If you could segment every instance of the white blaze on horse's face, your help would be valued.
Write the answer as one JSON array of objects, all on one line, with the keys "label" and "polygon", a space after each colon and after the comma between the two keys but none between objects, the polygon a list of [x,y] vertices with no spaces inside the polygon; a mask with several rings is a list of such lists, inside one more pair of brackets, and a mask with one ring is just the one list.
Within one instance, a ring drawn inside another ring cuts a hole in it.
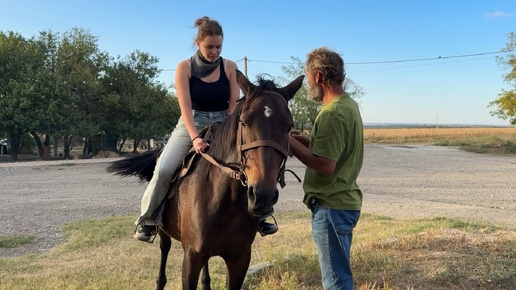
[{"label": "white blaze on horse's face", "polygon": [[267,118],[271,116],[273,112],[274,111],[267,106],[264,106],[265,110],[264,109],[264,114]]}]

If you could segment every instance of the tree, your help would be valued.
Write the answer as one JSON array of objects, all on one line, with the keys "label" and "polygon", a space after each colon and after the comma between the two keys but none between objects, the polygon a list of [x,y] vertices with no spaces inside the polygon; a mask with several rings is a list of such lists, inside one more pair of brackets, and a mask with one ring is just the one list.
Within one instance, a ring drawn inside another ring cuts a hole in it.
[{"label": "tree", "polygon": [[0,121],[0,131],[5,131],[9,136],[9,140],[11,148],[11,159],[17,162],[21,138],[22,135],[40,128],[42,122],[47,116],[47,110],[45,94],[47,87],[49,77],[45,69],[45,55],[37,41],[33,39],[26,39],[19,34],[11,31],[6,33],[0,32]]},{"label": "tree", "polygon": [[[59,125],[56,129],[56,134],[63,138],[65,159],[70,157],[71,145],[74,137],[85,137],[85,148],[89,138],[98,132],[99,116],[107,110],[102,106],[106,103],[103,99],[102,89],[100,78],[108,64],[109,57],[107,53],[101,52],[98,46],[98,37],[93,36],[88,30],[78,28],[74,28],[70,31],[64,33],[60,40],[57,55],[57,62],[56,73],[60,82],[65,86],[60,94],[66,99],[64,113],[66,114],[60,119]],[[83,155],[89,154],[89,151],[83,149]]]},{"label": "tree", "polygon": [[516,51],[516,34],[511,31],[508,35],[508,42],[505,49],[501,50],[506,53],[505,56],[497,57],[498,63],[505,68],[509,69],[508,73],[504,75],[504,81],[508,83],[513,88],[510,90],[506,90],[502,89],[501,93],[499,93],[497,99],[489,103],[488,107],[496,107],[495,110],[490,112],[490,114],[504,120],[509,120],[510,124],[516,125],[516,56],[513,51]]},{"label": "tree", "polygon": [[42,85],[40,89],[40,94],[44,97],[45,101],[42,107],[46,109],[45,113],[39,120],[39,124],[30,132],[36,142],[40,157],[43,157],[43,145],[38,137],[43,133],[45,136],[44,145],[48,150],[50,143],[50,133],[57,128],[61,127],[68,114],[70,113],[67,109],[68,104],[72,102],[71,98],[71,94],[67,93],[66,86],[58,71],[59,61],[58,56],[60,35],[51,31],[42,31],[35,40],[45,58],[43,65],[44,76],[41,80]]},{"label": "tree", "polygon": [[[308,91],[308,87],[306,80],[300,90],[296,94],[294,98],[290,101],[289,106],[294,119],[294,124],[295,128],[303,130],[306,129],[310,129],[313,125],[318,112],[323,104],[311,100]],[[305,65],[298,57],[290,57],[296,64],[282,67],[282,71],[290,78],[293,79],[305,74]],[[363,89],[354,83],[350,78],[346,78],[343,85],[344,90],[354,99],[357,100],[361,98],[364,94]],[[280,77],[281,82],[286,83],[291,82],[284,78]]]},{"label": "tree", "polygon": [[102,66],[108,56],[99,52],[95,38],[86,30],[75,28],[62,36],[57,33],[46,31],[40,32],[38,37],[33,37],[27,40],[20,35],[12,32],[6,34],[2,33],[0,39],[0,104],[3,109],[0,116],[7,121],[0,124],[9,133],[13,157],[15,161],[20,135],[29,131],[36,141],[41,156],[43,146],[38,136],[45,134],[45,144],[49,145],[49,133],[63,138],[65,158],[69,157],[71,140],[75,136],[87,136],[92,130],[90,117],[96,114],[95,106],[98,102],[99,91],[98,77],[101,73]]},{"label": "tree", "polygon": [[168,93],[164,85],[156,81],[160,71],[157,66],[158,59],[146,53],[136,50],[125,58],[118,57],[106,71],[103,81],[104,88],[114,101],[114,106],[110,108],[109,120],[105,120],[105,130],[122,141],[121,148],[126,139],[131,137],[134,141],[133,150],[136,150],[140,142],[151,138],[160,137],[170,132],[179,117],[178,103],[172,95]]},{"label": "tree", "polygon": [[[17,161],[22,135],[30,133],[36,142],[40,156],[43,154],[43,145],[49,146],[50,141],[49,137],[62,138],[64,145],[64,157],[69,159],[73,138],[84,137],[83,156],[92,154],[92,140],[100,135],[108,137],[111,142],[110,148],[116,149],[116,139],[130,137],[138,141],[157,137],[161,138],[170,132],[180,116],[177,98],[156,80],[161,70],[157,67],[158,59],[137,50],[124,59],[113,61],[108,54],[99,50],[97,43],[97,38],[84,29],[75,28],[61,35],[48,31],[40,32],[38,36],[27,39],[17,33],[0,31],[0,134],[8,136],[13,160]],[[45,134],[45,142],[39,139]]]}]

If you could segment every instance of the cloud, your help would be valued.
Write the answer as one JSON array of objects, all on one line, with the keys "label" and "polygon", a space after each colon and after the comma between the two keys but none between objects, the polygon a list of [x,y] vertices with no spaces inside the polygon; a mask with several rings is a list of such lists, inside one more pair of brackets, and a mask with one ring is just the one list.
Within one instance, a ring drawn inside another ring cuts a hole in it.
[{"label": "cloud", "polygon": [[511,17],[516,16],[516,12],[504,12],[499,11],[495,12],[490,12],[486,13],[486,16],[489,17],[494,18]]}]

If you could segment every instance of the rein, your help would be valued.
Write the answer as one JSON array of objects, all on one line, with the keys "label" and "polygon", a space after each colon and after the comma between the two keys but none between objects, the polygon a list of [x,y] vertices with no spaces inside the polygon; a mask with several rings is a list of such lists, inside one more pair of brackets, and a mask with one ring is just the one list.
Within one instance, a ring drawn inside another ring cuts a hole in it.
[{"label": "rein", "polygon": [[242,180],[242,176],[246,176],[239,170],[237,170],[234,168],[220,163],[216,160],[210,155],[206,153],[202,152],[198,153],[208,161],[219,168],[226,173],[232,178],[239,180]]},{"label": "rein", "polygon": [[[247,178],[244,170],[246,163],[245,155],[243,153],[248,150],[263,147],[270,147],[275,149],[283,156],[283,160],[280,169],[279,175],[277,180],[282,189],[286,186],[285,179],[285,172],[288,171],[292,173],[296,177],[299,182],[301,182],[300,178],[291,170],[285,169],[287,159],[289,150],[289,144],[287,144],[287,148],[276,142],[269,140],[258,140],[248,143],[243,143],[242,133],[243,129],[243,123],[239,118],[238,123],[236,145],[239,163],[232,167],[222,164],[216,160],[210,155],[200,151],[201,156],[214,165],[218,167],[232,178],[240,180],[243,186],[247,187]],[[278,93],[270,91],[272,93],[277,95],[287,103],[285,99]]]}]

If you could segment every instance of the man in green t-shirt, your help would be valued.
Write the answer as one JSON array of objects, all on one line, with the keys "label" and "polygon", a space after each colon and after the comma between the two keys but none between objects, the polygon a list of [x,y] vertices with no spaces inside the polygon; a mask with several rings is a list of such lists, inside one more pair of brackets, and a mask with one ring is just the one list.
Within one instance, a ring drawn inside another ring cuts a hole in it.
[{"label": "man in green t-shirt", "polygon": [[324,47],[309,52],[306,63],[306,71],[310,97],[317,102],[322,102],[322,107],[315,120],[310,136],[306,136],[297,131],[292,131],[290,141],[291,152],[307,166],[303,186],[305,194],[303,201],[312,210],[312,235],[317,248],[324,289],[354,289],[353,279],[350,264],[350,251],[352,240],[352,231],[359,219],[362,202],[362,194],[356,182],[363,163],[364,148],[363,141],[363,126],[358,104],[344,91],[343,84],[345,76],[343,59],[339,54]]}]

